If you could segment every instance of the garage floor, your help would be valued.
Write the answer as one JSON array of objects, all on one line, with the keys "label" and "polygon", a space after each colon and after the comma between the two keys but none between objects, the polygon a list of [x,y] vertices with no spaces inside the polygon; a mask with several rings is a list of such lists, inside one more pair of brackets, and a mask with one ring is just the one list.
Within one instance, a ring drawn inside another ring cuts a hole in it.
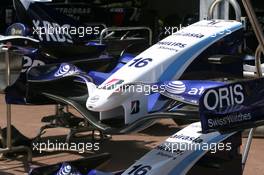
[{"label": "garage floor", "polygon": [[[132,164],[136,160],[142,156],[152,148],[161,142],[176,131],[175,124],[170,120],[164,120],[143,132],[136,134],[117,136],[113,136],[113,138],[100,144],[100,152],[108,152],[112,154],[112,158],[109,164],[103,167],[104,170],[116,170],[125,168]],[[54,110],[54,106],[13,106],[12,109],[13,114],[12,119],[13,124],[25,135],[28,137],[32,137],[36,136],[38,130],[42,124],[40,121],[42,116],[50,115]],[[254,139],[248,162],[245,171],[245,175],[264,175],[264,139]],[[80,155],[73,153],[65,153],[57,153],[47,154],[44,156],[37,155],[33,160],[33,166],[42,166],[66,160],[73,160],[80,157]],[[5,174],[10,175],[14,174],[16,175],[25,174],[25,166],[23,162],[23,157],[19,157],[18,160],[0,160],[0,175]],[[63,135],[67,133],[67,129],[51,129],[43,136],[49,138],[55,138],[52,136]],[[1,116],[0,123],[1,128],[5,126],[5,108],[2,95],[0,98],[0,112]],[[94,153],[84,153],[86,154],[81,154],[81,156],[87,156]]]}]

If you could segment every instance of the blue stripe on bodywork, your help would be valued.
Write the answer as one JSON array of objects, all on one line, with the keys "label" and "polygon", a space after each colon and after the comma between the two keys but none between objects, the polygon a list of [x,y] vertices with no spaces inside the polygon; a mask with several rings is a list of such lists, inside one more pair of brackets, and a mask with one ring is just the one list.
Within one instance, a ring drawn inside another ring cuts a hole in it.
[{"label": "blue stripe on bodywork", "polygon": [[[226,35],[225,33],[221,34],[220,33],[215,37],[209,36],[209,37],[202,41],[196,44],[179,56],[179,58],[176,58],[174,62],[170,64],[170,65],[162,75],[160,76],[159,81],[163,81],[170,80],[177,74],[178,74],[180,68],[190,59],[194,59],[195,58],[191,58],[196,54],[199,54],[214,43],[225,37]],[[232,33],[242,28],[242,24],[238,25],[237,25],[229,29],[230,31],[231,29]]]}]

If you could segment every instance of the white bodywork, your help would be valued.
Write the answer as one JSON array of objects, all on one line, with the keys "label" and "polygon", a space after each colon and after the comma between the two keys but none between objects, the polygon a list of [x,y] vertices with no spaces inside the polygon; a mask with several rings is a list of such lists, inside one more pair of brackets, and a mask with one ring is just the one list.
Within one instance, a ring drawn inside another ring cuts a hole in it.
[{"label": "white bodywork", "polygon": [[[86,105],[89,110],[93,111],[100,112],[100,119],[102,120],[116,117],[116,116],[121,115],[125,117],[125,124],[128,124],[147,114],[148,96],[144,95],[144,93],[126,92],[117,91],[120,87],[126,84],[137,82],[142,82],[153,83],[163,81],[175,80],[179,79],[188,66],[192,63],[192,61],[211,45],[227,35],[242,28],[242,23],[235,21],[213,20],[208,21],[204,20],[187,27],[168,37],[154,45],[140,54],[115,73],[102,84],[98,87],[88,88],[89,96]],[[131,111],[136,108],[140,109],[136,113]],[[105,87],[109,87],[110,86],[115,86],[107,90]]]},{"label": "white bodywork", "polygon": [[2,42],[6,42],[14,40],[24,40],[25,42],[29,41],[37,43],[39,43],[39,40],[34,39],[30,37],[18,36],[4,36],[0,35],[0,44]]},{"label": "white bodywork", "polygon": [[[148,153],[136,162],[121,175],[139,174],[156,175],[185,175],[194,165],[197,161],[209,151],[215,152],[220,151],[216,145],[235,133],[227,134],[223,135],[218,132],[208,133],[210,134],[201,134],[201,124],[199,121],[198,123],[194,123],[185,128],[173,135],[164,142]],[[231,150],[231,144],[222,144],[222,148],[225,150]]]}]

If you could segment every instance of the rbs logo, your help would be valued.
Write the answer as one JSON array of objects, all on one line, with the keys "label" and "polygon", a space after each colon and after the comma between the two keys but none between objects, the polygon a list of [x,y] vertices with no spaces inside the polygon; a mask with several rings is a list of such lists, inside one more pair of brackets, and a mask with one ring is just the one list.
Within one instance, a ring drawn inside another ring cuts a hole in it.
[{"label": "rbs logo", "polygon": [[203,102],[206,109],[210,110],[214,110],[218,108],[222,108],[225,106],[229,106],[237,104],[241,104],[244,102],[245,98],[243,91],[243,87],[241,84],[238,84],[227,87],[225,87],[217,89],[218,90],[212,89],[210,90],[205,94]]}]

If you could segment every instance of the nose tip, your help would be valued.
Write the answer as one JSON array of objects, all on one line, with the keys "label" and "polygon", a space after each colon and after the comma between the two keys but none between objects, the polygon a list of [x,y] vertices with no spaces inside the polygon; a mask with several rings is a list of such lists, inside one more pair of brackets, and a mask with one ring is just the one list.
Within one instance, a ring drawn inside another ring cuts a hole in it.
[{"label": "nose tip", "polygon": [[92,100],[93,101],[89,100],[86,102],[86,107],[90,110],[98,110],[99,107],[100,109],[101,104],[102,106],[101,101],[99,102],[100,101],[96,101],[96,102]]}]

